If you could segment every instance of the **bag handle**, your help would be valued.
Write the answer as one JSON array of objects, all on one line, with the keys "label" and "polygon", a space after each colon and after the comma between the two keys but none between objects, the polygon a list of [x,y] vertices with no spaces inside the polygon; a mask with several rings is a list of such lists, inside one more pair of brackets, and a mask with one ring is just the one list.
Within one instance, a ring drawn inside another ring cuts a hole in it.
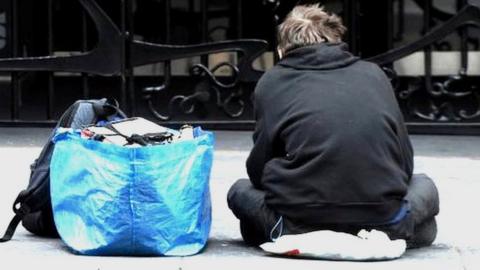
[{"label": "bag handle", "polygon": [[173,134],[169,132],[154,133],[150,133],[142,135],[136,134],[132,134],[131,136],[127,136],[123,134],[119,131],[110,123],[105,126],[105,127],[110,130],[114,132],[115,134],[120,136],[124,138],[127,142],[126,146],[127,145],[138,144],[142,146],[146,146],[152,144],[156,144],[172,140]]},{"label": "bag handle", "polygon": [[13,205],[13,210],[15,214],[15,215],[10,222],[4,235],[1,239],[0,237],[0,243],[6,242],[11,240],[20,222],[26,215],[30,213],[30,209],[27,205],[22,203],[23,200],[27,194],[27,190],[23,190],[17,197]]}]

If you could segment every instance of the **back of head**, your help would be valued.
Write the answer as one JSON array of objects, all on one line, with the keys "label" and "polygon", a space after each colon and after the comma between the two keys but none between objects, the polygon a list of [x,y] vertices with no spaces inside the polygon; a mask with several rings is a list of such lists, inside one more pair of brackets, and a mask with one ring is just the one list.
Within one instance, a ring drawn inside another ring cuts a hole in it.
[{"label": "back of head", "polygon": [[304,5],[296,6],[287,16],[284,22],[279,26],[278,37],[278,49],[281,54],[284,54],[291,50],[301,47],[326,42],[331,42],[336,43],[342,41],[342,35],[346,32],[346,28],[342,23],[341,18],[334,14],[327,13],[322,7],[317,4],[313,5]]}]

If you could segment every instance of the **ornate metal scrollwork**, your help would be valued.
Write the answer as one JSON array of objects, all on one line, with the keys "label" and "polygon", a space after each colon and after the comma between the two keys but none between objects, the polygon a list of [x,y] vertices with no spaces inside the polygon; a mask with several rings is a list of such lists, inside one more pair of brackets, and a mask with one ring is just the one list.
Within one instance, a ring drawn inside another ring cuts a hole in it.
[{"label": "ornate metal scrollwork", "polygon": [[431,87],[426,87],[427,79],[422,77],[410,79],[400,87],[395,88],[400,103],[404,104],[404,111],[415,118],[429,121],[444,122],[458,122],[480,118],[480,95],[479,90],[472,79],[463,75],[455,75],[449,77],[442,81],[436,80],[432,83]]},{"label": "ornate metal scrollwork", "polygon": [[[206,114],[207,103],[215,96],[215,103],[226,115],[232,118],[240,117],[244,113],[245,103],[241,100],[242,92],[241,84],[255,82],[260,78],[262,72],[254,69],[252,62],[267,49],[267,43],[259,40],[235,40],[184,46],[180,46],[148,43],[139,41],[133,41],[132,52],[132,62],[134,66],[195,56],[212,54],[224,52],[237,52],[240,56],[237,66],[226,62],[218,64],[210,70],[204,65],[200,64],[195,65],[189,70],[192,76],[199,79],[199,83],[195,86],[191,95],[176,95],[169,100],[165,113],[160,113],[155,107],[154,98],[166,92],[170,87],[171,75],[168,71],[165,75],[165,81],[163,85],[155,87],[148,87],[143,90],[144,97],[152,114],[161,121],[169,121],[176,113],[189,114],[196,112]],[[228,68],[231,74],[232,81],[227,83],[214,74],[221,68]],[[161,95],[164,99],[167,95]]]},{"label": "ornate metal scrollwork", "polygon": [[[167,88],[165,86],[145,88],[144,93],[150,110],[154,116],[163,121],[169,121],[177,113],[192,114],[214,98],[215,105],[219,108],[228,116],[232,118],[238,118],[243,114],[245,107],[245,103],[241,99],[243,92],[239,82],[239,77],[240,71],[237,66],[227,62],[223,62],[215,66],[211,70],[202,64],[196,64],[190,68],[190,74],[194,77],[199,79],[198,83],[195,87],[192,94],[187,96],[183,95],[176,95],[172,97],[168,103],[166,114],[162,114],[155,108],[153,100],[153,95],[157,95],[165,92]],[[228,68],[232,75],[232,82],[223,82],[215,73],[221,68]]]},{"label": "ornate metal scrollwork", "polygon": [[180,95],[176,95],[170,99],[168,103],[167,110],[168,110],[167,114],[163,114],[159,112],[156,108],[153,100],[153,96],[165,92],[167,88],[163,85],[158,87],[148,87],[143,90],[144,96],[147,102],[149,109],[154,116],[160,120],[165,121],[170,120],[177,110],[177,109],[185,114],[190,114],[194,112],[195,108],[196,101],[205,99],[207,100],[210,98],[208,93],[201,92],[199,91],[189,96]]},{"label": "ornate metal scrollwork", "polygon": [[[467,75],[469,49],[476,46],[475,41],[467,35],[466,29],[471,26],[480,28],[480,7],[472,5],[467,5],[456,14],[451,16],[443,25],[439,25],[426,34],[420,39],[412,43],[371,58],[369,60],[383,66],[386,73],[390,79],[395,90],[400,104],[408,122],[442,122],[457,123],[477,121],[480,119],[480,92],[477,85],[479,78]],[[460,33],[461,43],[461,65],[458,75],[446,77],[432,76],[432,53],[431,46],[437,45],[449,50],[448,43],[442,43],[445,37],[453,33]],[[425,55],[425,75],[417,78],[407,77],[398,77],[396,73],[389,65],[395,61],[423,48]]]},{"label": "ornate metal scrollwork", "polygon": [[[191,70],[192,75],[199,77],[204,77],[208,84],[209,90],[214,92],[216,97],[216,103],[217,107],[221,108],[226,115],[232,118],[238,118],[243,114],[245,106],[244,100],[239,99],[242,97],[243,93],[242,89],[239,84],[239,74],[240,72],[237,66],[227,62],[224,62],[217,65],[210,70],[206,66],[199,64],[194,65]],[[232,74],[233,82],[229,83],[223,83],[214,75],[216,71],[224,67],[229,68]],[[230,93],[224,98],[222,93],[230,90]]]}]

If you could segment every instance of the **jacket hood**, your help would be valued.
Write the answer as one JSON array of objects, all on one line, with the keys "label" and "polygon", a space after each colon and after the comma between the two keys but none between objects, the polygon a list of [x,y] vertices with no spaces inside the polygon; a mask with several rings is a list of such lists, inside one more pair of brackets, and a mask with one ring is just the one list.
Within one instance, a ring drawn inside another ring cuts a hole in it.
[{"label": "jacket hood", "polygon": [[352,55],[348,50],[348,46],[344,43],[322,43],[298,48],[288,52],[282,60],[278,64],[282,66],[290,67],[296,69],[304,69],[325,70],[339,68],[347,66],[359,60],[359,58]]}]

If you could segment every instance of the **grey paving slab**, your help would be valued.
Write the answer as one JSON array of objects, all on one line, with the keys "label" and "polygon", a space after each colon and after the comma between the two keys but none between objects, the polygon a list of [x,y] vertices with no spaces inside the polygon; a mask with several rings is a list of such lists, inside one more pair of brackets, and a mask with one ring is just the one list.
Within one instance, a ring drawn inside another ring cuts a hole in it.
[{"label": "grey paving slab", "polygon": [[[462,269],[473,270],[480,269],[480,239],[478,232],[480,225],[479,215],[476,206],[480,204],[480,137],[422,136],[411,136],[416,153],[415,164],[415,172],[428,174],[436,181],[441,197],[441,210],[438,220],[439,231],[437,239],[432,247],[408,251],[401,259],[387,262],[364,263],[285,259],[266,255],[261,250],[243,245],[238,227],[238,222],[230,212],[225,202],[228,189],[236,179],[246,177],[245,163],[251,144],[251,132],[216,132],[217,143],[211,180],[211,187],[213,210],[213,219],[211,235],[208,246],[200,255],[182,258],[95,257],[78,256],[71,254],[61,241],[56,239],[45,239],[32,236],[21,227],[11,242],[0,244],[0,257],[5,265],[18,265],[19,269],[39,266],[43,269],[240,269],[255,269],[259,268],[276,269],[444,269]],[[11,204],[18,192],[27,185],[29,165],[38,154],[50,131],[45,129],[32,129],[0,128],[0,184],[0,232],[6,227],[11,217]]]},{"label": "grey paving slab", "polygon": [[462,258],[462,264],[464,265],[464,269],[467,270],[474,270],[479,269],[480,265],[480,249],[478,246],[474,248],[457,248],[457,250],[460,254]]}]

